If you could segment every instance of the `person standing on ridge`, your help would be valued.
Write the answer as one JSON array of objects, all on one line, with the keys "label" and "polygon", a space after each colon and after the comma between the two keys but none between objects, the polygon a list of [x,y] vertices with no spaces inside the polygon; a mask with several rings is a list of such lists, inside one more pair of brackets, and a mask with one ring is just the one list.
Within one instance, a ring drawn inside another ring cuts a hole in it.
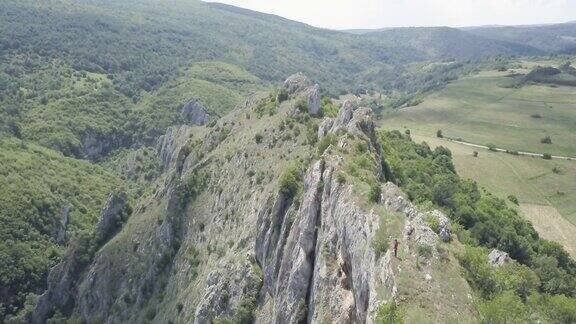
[{"label": "person standing on ridge", "polygon": [[393,245],[394,257],[397,257],[397,254],[399,243],[397,239],[394,239]]}]

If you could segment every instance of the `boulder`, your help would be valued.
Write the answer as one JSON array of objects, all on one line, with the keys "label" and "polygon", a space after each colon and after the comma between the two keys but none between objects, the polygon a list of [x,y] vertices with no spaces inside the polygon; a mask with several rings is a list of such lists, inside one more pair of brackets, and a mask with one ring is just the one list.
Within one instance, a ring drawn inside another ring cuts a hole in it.
[{"label": "boulder", "polygon": [[509,257],[508,253],[495,249],[493,249],[488,256],[488,260],[490,264],[494,267],[499,267],[504,265],[510,262],[511,258]]}]

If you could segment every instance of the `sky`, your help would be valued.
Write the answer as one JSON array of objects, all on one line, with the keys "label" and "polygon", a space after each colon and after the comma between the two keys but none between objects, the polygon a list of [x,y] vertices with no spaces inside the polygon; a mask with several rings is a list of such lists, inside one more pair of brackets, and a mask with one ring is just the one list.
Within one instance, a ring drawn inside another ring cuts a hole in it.
[{"label": "sky", "polygon": [[319,27],[337,29],[376,28],[418,26],[450,26],[455,27],[489,25],[510,25],[556,23],[576,20],[576,0],[217,0],[217,2],[225,3],[258,11],[273,14]]}]

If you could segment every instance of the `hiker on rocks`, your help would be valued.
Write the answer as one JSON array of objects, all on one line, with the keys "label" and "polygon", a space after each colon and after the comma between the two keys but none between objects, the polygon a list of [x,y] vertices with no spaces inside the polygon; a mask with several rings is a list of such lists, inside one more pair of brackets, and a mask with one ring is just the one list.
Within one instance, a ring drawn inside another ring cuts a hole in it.
[{"label": "hiker on rocks", "polygon": [[399,243],[397,239],[394,239],[393,245],[394,257],[397,257],[397,255]]}]

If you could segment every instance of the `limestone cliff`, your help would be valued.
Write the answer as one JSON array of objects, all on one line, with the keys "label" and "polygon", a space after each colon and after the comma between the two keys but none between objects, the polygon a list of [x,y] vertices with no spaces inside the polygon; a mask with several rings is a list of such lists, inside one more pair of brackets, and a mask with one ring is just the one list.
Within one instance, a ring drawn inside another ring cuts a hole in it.
[{"label": "limestone cliff", "polygon": [[[430,294],[442,294],[449,289],[435,276],[441,255],[436,245],[452,239],[449,221],[439,212],[420,212],[404,198],[399,188],[390,183],[384,155],[377,139],[371,110],[344,103],[338,118],[309,121],[314,111],[294,113],[294,102],[316,88],[303,75],[295,75],[283,85],[292,97],[278,107],[274,115],[250,119],[251,106],[240,107],[211,126],[174,126],[158,140],[157,153],[164,171],[156,180],[153,188],[139,199],[131,216],[121,230],[109,230],[90,263],[63,289],[67,295],[66,310],[72,309],[72,315],[88,322],[106,322],[207,323],[227,319],[239,322],[277,323],[374,323],[381,305],[400,302],[413,292],[402,289],[406,275],[420,277],[414,279],[428,284]],[[374,201],[368,201],[362,178],[349,171],[356,147],[361,147],[371,166],[362,172],[381,187],[382,195]],[[294,161],[303,167],[300,174],[302,180],[296,193],[282,190],[281,176]],[[312,140],[329,141],[328,147],[321,151],[312,145],[309,132],[301,131],[308,121],[320,124]],[[37,323],[45,320],[54,309],[63,310],[63,303],[50,304],[49,310],[40,302],[37,307]],[[401,239],[404,259],[395,258],[388,246],[394,238]],[[442,238],[427,225],[427,217],[436,217],[440,225]],[[421,245],[430,246],[431,254],[423,258],[417,254]],[[449,309],[455,312],[470,312],[470,304]],[[458,282],[464,295],[470,290],[466,283]],[[103,220],[100,227],[116,222]],[[457,265],[451,264],[453,273],[458,273]]]}]

